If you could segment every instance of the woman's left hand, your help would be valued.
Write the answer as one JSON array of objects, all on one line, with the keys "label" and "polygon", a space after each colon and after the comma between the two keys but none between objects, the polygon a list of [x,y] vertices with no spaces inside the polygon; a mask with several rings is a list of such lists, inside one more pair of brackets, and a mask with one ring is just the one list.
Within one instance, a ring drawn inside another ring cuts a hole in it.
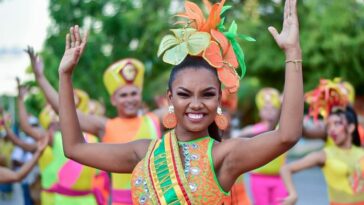
[{"label": "woman's left hand", "polygon": [[300,49],[299,36],[299,24],[297,14],[297,0],[286,0],[285,5],[284,12],[284,16],[283,27],[281,33],[277,33],[279,32],[273,27],[269,27],[268,29],[272,35],[279,47],[285,51],[285,53],[289,52],[293,49]]}]

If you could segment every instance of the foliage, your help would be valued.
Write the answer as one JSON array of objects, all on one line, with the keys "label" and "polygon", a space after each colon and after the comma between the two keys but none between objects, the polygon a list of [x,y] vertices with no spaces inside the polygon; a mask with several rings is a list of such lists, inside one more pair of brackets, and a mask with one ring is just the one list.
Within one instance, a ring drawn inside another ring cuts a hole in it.
[{"label": "foliage", "polygon": [[[153,100],[153,96],[164,93],[167,87],[168,74],[171,66],[167,65],[157,58],[157,51],[160,40],[173,26],[170,20],[176,9],[181,10],[182,0],[160,0],[156,1],[144,0],[108,0],[100,1],[84,0],[66,0],[60,1],[50,0],[50,14],[53,22],[48,31],[48,37],[41,55],[45,58],[46,74],[53,85],[57,87],[58,81],[57,68],[64,51],[65,35],[71,25],[77,24],[90,30],[89,41],[85,52],[74,75],[74,86],[85,90],[94,98],[104,101],[107,105],[108,115],[116,114],[109,104],[109,97],[103,85],[102,78],[103,71],[113,62],[119,59],[127,57],[134,57],[143,61],[146,66],[146,71],[144,91],[144,99],[150,104]],[[305,89],[308,90],[317,85],[320,78],[331,78],[339,76],[352,82],[356,87],[359,94],[364,92],[364,54],[361,50],[364,46],[364,4],[354,0],[325,0],[321,1],[311,0],[299,1],[299,8],[301,35],[301,42],[303,54]],[[273,86],[282,90],[284,79],[284,54],[277,46],[267,29],[271,24],[280,30],[282,24],[283,2],[279,0],[237,0],[226,2],[234,7],[228,12],[227,26],[235,19],[239,27],[238,33],[246,34],[255,38],[257,42],[240,42],[246,55],[247,73],[239,92],[239,102],[243,112],[252,109],[254,96],[258,88],[265,86]]]}]

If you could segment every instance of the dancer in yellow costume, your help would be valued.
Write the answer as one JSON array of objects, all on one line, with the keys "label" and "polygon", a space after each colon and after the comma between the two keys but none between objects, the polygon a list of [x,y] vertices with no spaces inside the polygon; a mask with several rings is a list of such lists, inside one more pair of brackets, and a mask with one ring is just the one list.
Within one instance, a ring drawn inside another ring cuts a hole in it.
[{"label": "dancer in yellow costume", "polygon": [[[250,186],[253,199],[255,205],[262,205],[269,204],[274,205],[280,203],[279,200],[287,195],[287,192],[279,174],[280,168],[285,164],[286,154],[283,154],[265,165],[251,172],[250,177]],[[279,116],[281,105],[281,97],[279,91],[273,88],[263,88],[257,93],[255,101],[258,109],[261,122],[247,126],[241,130],[238,137],[253,137],[265,132],[271,131],[276,129],[279,118]]]},{"label": "dancer in yellow costume", "polygon": [[[132,173],[132,196],[134,204],[219,204],[240,175],[265,164],[286,151],[296,143],[300,136],[302,129],[303,105],[303,88],[299,31],[295,0],[286,0],[283,29],[280,34],[272,27],[268,28],[286,56],[286,66],[285,91],[279,128],[275,130],[250,139],[231,139],[220,142],[219,129],[226,129],[227,121],[221,113],[221,85],[225,86],[230,92],[236,92],[239,87],[239,77],[235,69],[241,66],[243,75],[245,66],[242,51],[236,40],[236,24],[232,22],[232,28],[224,35],[222,26],[218,27],[223,31],[217,31],[217,25],[222,24],[220,16],[225,1],[215,4],[211,7],[209,20],[205,19],[201,9],[193,2],[186,2],[187,14],[180,14],[188,18],[200,18],[195,23],[185,25],[182,29],[173,29],[174,35],[167,35],[162,41],[159,54],[163,56],[164,61],[174,64],[168,84],[168,100],[171,108],[169,113],[164,120],[165,125],[174,129],[166,134],[162,139],[151,140],[147,139],[118,144],[85,144],[80,126],[82,118],[77,115],[73,98],[72,74],[84,50],[87,40],[87,34],[81,37],[78,26],[72,27],[66,38],[66,49],[59,67],[60,114],[65,154],[72,159],[84,164],[113,172]],[[154,133],[148,133],[150,137]]]},{"label": "dancer in yellow costume", "polygon": [[294,173],[313,167],[318,166],[322,169],[327,185],[330,205],[364,205],[364,150],[360,146],[360,140],[358,130],[358,123],[355,111],[350,107],[345,108],[333,109],[332,110],[327,119],[327,136],[330,136],[335,145],[327,146],[322,150],[312,153],[301,159],[284,166],[281,170],[281,174],[289,193],[288,197],[284,199],[283,204],[288,205],[297,203],[297,194],[291,176]]}]

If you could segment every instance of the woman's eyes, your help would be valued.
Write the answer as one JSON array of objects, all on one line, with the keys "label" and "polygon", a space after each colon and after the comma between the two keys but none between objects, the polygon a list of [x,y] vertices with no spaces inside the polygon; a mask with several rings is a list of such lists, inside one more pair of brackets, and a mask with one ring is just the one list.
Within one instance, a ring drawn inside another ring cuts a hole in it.
[{"label": "woman's eyes", "polygon": [[[212,97],[216,96],[216,93],[214,92],[206,92],[208,93],[204,93],[203,92],[202,97]],[[177,93],[178,96],[185,97],[190,97],[190,94],[186,93],[184,93],[180,92],[182,93]]]},{"label": "woman's eyes", "polygon": [[212,97],[216,96],[216,93],[214,92],[206,92],[208,93],[204,93],[203,96],[206,97]]},{"label": "woman's eyes", "polygon": [[189,97],[189,94],[180,92],[178,92],[177,95],[183,97]]}]

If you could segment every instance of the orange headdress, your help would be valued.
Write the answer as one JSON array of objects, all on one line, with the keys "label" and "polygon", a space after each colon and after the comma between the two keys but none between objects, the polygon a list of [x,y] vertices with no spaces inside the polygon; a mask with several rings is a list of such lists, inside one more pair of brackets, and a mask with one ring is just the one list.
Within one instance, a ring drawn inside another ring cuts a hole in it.
[{"label": "orange headdress", "polygon": [[330,80],[326,79],[321,79],[319,85],[313,90],[305,94],[305,99],[309,106],[309,116],[310,116],[317,120],[319,115],[325,118],[329,115],[330,112],[333,107],[345,107],[348,103],[348,97],[343,93],[338,84]]},{"label": "orange headdress", "polygon": [[347,96],[350,103],[350,104],[354,104],[355,102],[355,89],[353,85],[347,81],[343,81],[341,78],[337,77],[336,79],[335,77],[333,81],[338,84],[341,89],[342,93],[346,95]]},{"label": "orange headdress", "polygon": [[[256,41],[252,38],[244,35],[237,34],[237,25],[234,20],[227,31],[224,26],[224,20],[221,16],[231,6],[224,6],[225,0],[212,5],[207,0],[203,0],[209,12],[207,19],[200,8],[196,4],[189,1],[185,1],[185,12],[176,15],[186,20],[177,22],[177,24],[182,24],[184,28],[170,30],[175,34],[166,35],[162,40],[158,52],[158,56],[163,55],[163,61],[172,65],[176,65],[182,62],[187,55],[200,56],[204,58],[209,64],[217,69],[219,79],[225,87],[230,93],[234,93],[238,90],[240,78],[245,75],[246,69],[243,51],[238,43],[236,38],[241,38],[248,41]],[[235,71],[240,65],[240,72]]]}]

